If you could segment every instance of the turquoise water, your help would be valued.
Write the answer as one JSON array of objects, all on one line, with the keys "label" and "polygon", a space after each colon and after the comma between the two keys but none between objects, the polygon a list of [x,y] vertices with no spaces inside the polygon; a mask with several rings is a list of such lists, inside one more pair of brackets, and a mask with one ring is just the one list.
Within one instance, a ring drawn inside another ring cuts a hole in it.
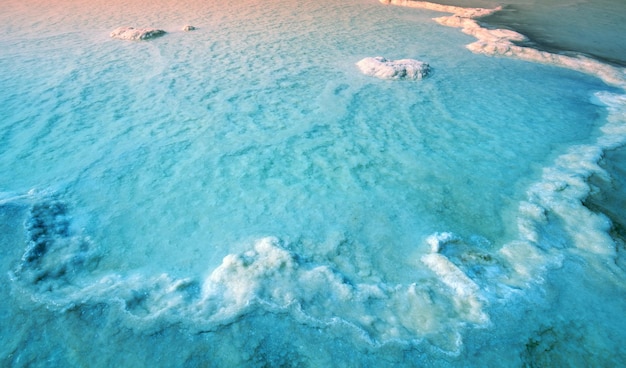
[{"label": "turquoise water", "polygon": [[[626,354],[618,342],[625,330],[618,311],[623,310],[623,249],[609,237],[610,222],[579,205],[590,189],[584,179],[601,170],[594,165],[607,147],[622,144],[623,102],[617,89],[592,76],[554,66],[474,54],[465,48],[474,38],[430,20],[442,13],[382,5],[375,1],[318,2],[305,4],[284,0],[209,5],[202,2],[46,4],[9,2],[0,16],[0,101],[0,219],[4,276],[0,359],[5,366],[333,366],[512,365],[581,362],[607,364],[623,362]],[[362,75],[354,64],[365,57],[381,55],[392,59],[411,58],[428,62],[435,72],[422,81],[385,81]],[[109,32],[120,25],[155,26],[169,31],[163,38],[133,43],[109,38]],[[196,32],[179,31],[184,24],[194,24]]]}]

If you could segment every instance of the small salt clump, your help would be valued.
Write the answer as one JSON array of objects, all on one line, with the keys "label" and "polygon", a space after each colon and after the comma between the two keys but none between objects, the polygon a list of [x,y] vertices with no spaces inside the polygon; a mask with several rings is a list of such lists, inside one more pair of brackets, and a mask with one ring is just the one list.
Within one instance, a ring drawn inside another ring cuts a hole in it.
[{"label": "small salt clump", "polygon": [[110,37],[118,39],[127,40],[145,40],[154,38],[159,37],[167,33],[163,30],[152,28],[145,28],[123,27],[118,27],[110,33]]},{"label": "small salt clump", "polygon": [[402,80],[400,79],[418,80],[422,79],[428,75],[430,71],[430,67],[427,63],[411,59],[389,60],[383,57],[370,57],[363,59],[356,64],[364,74],[382,79]]}]

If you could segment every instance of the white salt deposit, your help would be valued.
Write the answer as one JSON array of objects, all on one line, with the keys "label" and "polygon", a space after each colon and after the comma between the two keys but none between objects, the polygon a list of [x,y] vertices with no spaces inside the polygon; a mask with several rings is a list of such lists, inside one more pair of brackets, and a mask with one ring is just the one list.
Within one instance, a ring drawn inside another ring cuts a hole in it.
[{"label": "white salt deposit", "polygon": [[[625,99],[622,95],[611,95],[604,92],[596,95],[594,100],[609,107],[608,123],[601,129],[606,133],[595,144],[574,146],[568,152],[557,159],[554,166],[544,169],[542,180],[529,189],[529,202],[521,202],[518,226],[523,241],[506,244],[501,251],[513,265],[522,253],[534,254],[524,266],[514,265],[520,275],[537,280],[548,265],[560,267],[564,256],[557,249],[572,247],[614,259],[616,245],[609,235],[611,224],[605,216],[592,213],[581,204],[589,192],[588,178],[593,174],[604,175],[598,164],[603,150],[612,148],[625,142],[626,115],[624,111],[624,104],[611,102]],[[425,2],[405,0],[393,1],[380,0],[384,3],[454,13],[450,16],[435,18],[437,22],[443,25],[460,28],[466,33],[479,39],[466,47],[476,53],[498,56],[505,56],[563,67],[596,76],[607,84],[626,89],[626,69],[613,67],[583,56],[568,56],[516,45],[516,42],[527,40],[523,35],[509,30],[484,28],[474,19],[498,10],[468,9],[448,6],[442,7]],[[546,239],[546,232],[554,231],[555,224],[547,219],[547,213],[556,214],[562,218],[562,232],[575,234],[567,242],[562,239]],[[451,233],[431,235],[427,240],[433,251],[439,251],[441,244],[450,241]],[[538,256],[536,252],[529,249],[534,245],[549,251],[543,256]],[[573,230],[580,228],[589,229],[583,232]],[[523,251],[513,251],[517,246]]]},{"label": "white salt deposit", "polygon": [[123,40],[146,40],[162,36],[166,33],[164,30],[153,28],[137,28],[125,26],[117,28],[110,33],[110,37]]},{"label": "white salt deposit", "polygon": [[382,3],[408,7],[426,9],[444,12],[453,13],[453,15],[435,18],[434,20],[443,25],[452,27],[461,28],[463,32],[476,37],[477,41],[466,46],[472,52],[495,56],[507,56],[529,61],[555,65],[579,71],[596,76],[607,83],[623,89],[626,88],[626,68],[616,68],[593,59],[581,55],[572,57],[567,55],[557,54],[517,45],[516,42],[526,41],[526,37],[514,31],[502,29],[490,29],[482,27],[475,19],[498,12],[502,7],[492,9],[472,8],[466,8],[442,5],[419,1],[407,0],[380,0]]},{"label": "white salt deposit", "polygon": [[[222,2],[192,0],[179,7],[166,0],[109,0],[49,2],[45,8],[19,0],[7,0],[0,15],[0,86],[0,269],[6,280],[0,283],[0,366],[19,366],[243,366],[624,366],[625,298],[623,246],[611,236],[611,221],[581,205],[591,189],[588,177],[605,175],[598,163],[604,152],[626,142],[626,98],[615,86],[623,86],[623,71],[585,58],[540,53],[518,45],[525,37],[511,31],[482,29],[475,18],[495,11],[404,1],[384,2],[428,9],[404,9],[356,0],[300,2],[286,0]],[[192,22],[204,30],[188,38],[177,32],[156,42],[128,44],[103,41],[101,32],[75,32],[86,24],[115,25],[123,18],[130,24],[162,24],[168,29]],[[363,77],[353,63],[371,53],[411,58],[410,68],[382,72],[385,76],[420,75],[414,59],[426,59],[438,68],[426,83],[382,83]],[[452,25],[477,38],[476,55],[466,49],[467,35],[441,24]],[[432,22],[432,10],[454,14]]]},{"label": "white salt deposit", "polygon": [[414,80],[418,80],[422,79],[428,75],[430,71],[430,67],[427,63],[411,59],[389,60],[383,57],[369,57],[363,59],[356,64],[363,74],[383,79],[401,80],[403,79]]},{"label": "white salt deposit", "polygon": [[382,3],[388,5],[392,5],[437,11],[442,12],[452,13],[456,16],[462,18],[477,18],[487,16],[501,10],[503,8],[498,7],[491,9],[464,7],[440,4],[422,1],[408,0],[378,0]]}]

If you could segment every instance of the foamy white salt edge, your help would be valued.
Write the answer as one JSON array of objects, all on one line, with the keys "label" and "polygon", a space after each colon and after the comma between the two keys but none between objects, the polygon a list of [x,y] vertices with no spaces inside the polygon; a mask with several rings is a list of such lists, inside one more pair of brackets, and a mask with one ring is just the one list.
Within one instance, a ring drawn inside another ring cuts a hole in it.
[{"label": "foamy white salt edge", "polygon": [[[591,190],[587,181],[591,175],[606,176],[605,172],[598,164],[605,150],[615,148],[626,143],[626,95],[598,91],[591,102],[606,107],[609,113],[606,124],[600,129],[604,133],[594,144],[574,146],[555,160],[554,165],[544,169],[541,180],[529,188],[527,201],[520,204],[518,219],[519,240],[505,245],[498,251],[515,275],[507,275],[502,281],[508,284],[523,285],[530,281],[541,282],[546,268],[559,266],[567,251],[584,256],[599,267],[613,267],[613,264],[603,266],[605,260],[616,257],[616,246],[609,234],[611,223],[605,216],[591,212],[582,203]],[[491,56],[503,56],[562,67],[592,75],[612,86],[626,90],[626,69],[614,67],[584,56],[565,56],[514,44],[527,39],[524,35],[509,30],[484,28],[474,19],[495,13],[501,9],[464,8],[409,0],[380,0],[381,3],[452,13],[454,15],[435,18],[438,23],[447,26],[461,28],[464,33],[474,36],[478,40],[466,46],[470,51]],[[461,291],[465,285],[471,285],[453,270],[447,272],[444,258],[423,256],[422,261],[445,280],[455,279]],[[433,253],[440,252],[443,245],[463,241],[451,233],[436,233],[426,240]],[[575,235],[568,243],[549,236],[558,225],[564,233]],[[557,225],[549,220],[548,214],[561,218],[561,223]],[[576,229],[585,229],[584,233]]]},{"label": "foamy white salt edge", "polygon": [[363,74],[383,79],[397,80],[402,79],[417,80],[422,79],[427,76],[430,71],[430,67],[427,63],[412,59],[389,60],[381,56],[377,57],[368,57],[363,59],[356,64]]},{"label": "foamy white salt edge", "polygon": [[473,52],[495,56],[506,56],[529,61],[559,66],[596,76],[606,83],[626,90],[626,69],[613,67],[584,56],[567,56],[516,45],[515,42],[527,40],[524,35],[510,30],[500,29],[485,29],[475,19],[493,14],[501,10],[501,6],[493,9],[473,8],[465,8],[431,3],[422,1],[400,0],[380,0],[380,3],[452,13],[451,16],[438,17],[433,20],[443,25],[459,28],[465,33],[478,39],[466,47]]},{"label": "foamy white salt edge", "polygon": [[[75,262],[77,257],[86,261],[99,256],[97,250],[85,250],[85,245],[94,246],[79,233],[69,233],[47,244],[49,250],[38,259],[26,261],[12,274],[12,279],[26,291],[52,308],[64,309],[87,303],[114,303],[134,318],[143,319],[147,325],[160,319],[186,323],[196,330],[212,330],[234,321],[256,308],[285,312],[302,323],[315,326],[342,324],[362,332],[363,338],[376,345],[392,341],[409,342],[427,340],[452,353],[458,353],[461,345],[460,330],[468,324],[484,325],[490,322],[484,308],[492,298],[492,283],[523,285],[531,281],[541,281],[542,270],[561,262],[564,248],[584,256],[615,257],[615,247],[607,233],[608,219],[587,210],[580,202],[590,193],[586,178],[604,172],[597,164],[604,150],[626,142],[626,96],[603,92],[596,94],[594,101],[609,110],[608,122],[602,129],[603,135],[593,144],[573,147],[544,170],[541,180],[529,188],[526,202],[520,204],[518,217],[519,239],[503,246],[494,256],[497,264],[486,264],[496,277],[489,280],[470,274],[465,266],[454,260],[455,248],[463,249],[464,239],[450,232],[436,233],[425,240],[431,252],[419,258],[437,277],[406,284],[396,284],[379,280],[351,280],[328,264],[318,263],[305,259],[289,250],[289,246],[274,238],[259,239],[251,245],[251,250],[226,256],[220,265],[203,280],[172,277],[166,274],[150,277],[138,274],[98,273],[69,264],[76,272],[71,280],[54,270],[63,268],[63,262]],[[471,18],[488,14],[495,10],[467,9],[420,2],[400,1],[382,1],[388,3],[413,6],[454,13],[451,17],[436,18],[439,23],[458,27],[480,39],[467,47],[472,51],[492,55],[502,55],[563,66],[595,75],[608,83],[622,88],[626,85],[623,71],[586,58],[557,55],[513,45],[524,37],[512,31],[483,29]],[[568,231],[577,235],[571,244],[564,244],[546,235],[555,230],[548,217],[548,213],[559,215],[563,229],[586,228],[585,232]],[[0,195],[2,202],[44,200],[36,192],[24,196]],[[139,301],[136,293],[144,295]]]},{"label": "foamy white salt edge", "polygon": [[[116,304],[135,319],[143,319],[142,329],[151,323],[158,324],[167,321],[189,324],[189,328],[199,331],[210,331],[230,323],[258,308],[278,312],[286,312],[301,323],[314,326],[326,326],[339,324],[355,329],[371,344],[378,345],[393,341],[404,343],[435,339],[437,346],[450,353],[457,354],[461,345],[460,329],[469,323],[484,324],[489,319],[482,310],[483,302],[477,293],[479,288],[454,265],[438,253],[425,256],[423,261],[434,269],[441,280],[434,279],[408,284],[392,284],[381,281],[351,280],[328,265],[309,261],[287,250],[278,239],[269,237],[258,240],[250,251],[226,256],[220,265],[202,282],[192,278],[178,279],[165,274],[149,278],[142,275],[124,275],[113,273],[97,276],[89,266],[97,264],[98,252],[87,239],[69,231],[53,240],[46,239],[45,251],[35,257],[27,251],[20,266],[12,273],[14,283],[34,293],[33,297],[51,308],[67,309],[82,304],[97,303]],[[67,218],[56,213],[47,214],[46,209],[55,206],[45,204],[33,223],[45,223],[49,226],[64,227],[54,222]],[[61,270],[70,268],[75,271],[69,281]],[[433,292],[439,295],[436,304],[432,298]],[[442,320],[446,323],[433,323]]]}]

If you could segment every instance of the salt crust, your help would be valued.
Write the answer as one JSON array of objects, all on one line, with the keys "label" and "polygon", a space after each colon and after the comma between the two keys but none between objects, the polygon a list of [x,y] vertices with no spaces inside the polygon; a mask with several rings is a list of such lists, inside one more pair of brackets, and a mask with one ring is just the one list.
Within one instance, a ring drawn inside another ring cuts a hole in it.
[{"label": "salt crust", "polygon": [[125,26],[127,27],[119,27],[114,30],[110,33],[110,37],[118,39],[127,40],[146,40],[151,39],[162,36],[166,33],[164,30],[153,28],[137,28],[131,27]]},{"label": "salt crust", "polygon": [[[528,200],[520,203],[518,225],[520,239],[504,245],[499,253],[506,259],[520,278],[516,282],[510,275],[506,283],[514,284],[518,282],[523,285],[530,280],[542,282],[541,270],[547,267],[558,267],[562,264],[564,247],[576,255],[586,254],[588,262],[599,269],[607,268],[606,259],[616,257],[614,243],[608,234],[610,223],[604,216],[592,213],[581,204],[590,191],[586,180],[591,174],[601,175],[605,174],[598,164],[604,150],[614,148],[626,142],[626,98],[622,95],[599,91],[592,102],[606,107],[609,113],[607,124],[600,129],[606,134],[597,139],[596,144],[575,146],[556,159],[555,165],[544,169],[541,180],[528,190]],[[463,32],[476,38],[476,41],[466,46],[471,52],[492,56],[505,56],[527,61],[558,66],[595,76],[607,84],[622,89],[626,89],[626,69],[611,66],[581,55],[573,56],[552,53],[516,44],[528,40],[521,34],[509,30],[484,28],[474,19],[495,13],[501,9],[464,8],[409,0],[380,0],[381,3],[452,13],[453,15],[435,18],[436,22],[446,26],[461,28]],[[473,290],[470,283],[452,267],[447,267],[446,257],[439,254],[444,246],[459,239],[450,233],[436,233],[425,240],[431,247],[431,253],[421,260],[456,290]],[[564,232],[576,234],[567,245],[547,235],[555,231],[554,226],[560,226]],[[555,224],[548,220],[548,213],[561,218],[561,225]],[[569,230],[587,228],[584,233]],[[520,263],[519,258],[527,261]]]},{"label": "salt crust", "polygon": [[[238,254],[227,255],[220,266],[213,270],[204,280],[171,277],[167,273],[148,278],[140,274],[119,274],[97,269],[101,255],[98,246],[71,224],[71,216],[65,203],[54,198],[35,199],[26,223],[29,237],[28,245],[20,262],[10,274],[11,281],[34,299],[61,310],[89,303],[102,303],[119,308],[133,318],[145,318],[143,328],[152,321],[157,324],[167,321],[190,324],[189,328],[199,331],[210,331],[231,323],[257,308],[288,314],[300,322],[315,326],[345,325],[354,329],[374,346],[393,341],[416,342],[424,339],[450,354],[458,354],[461,344],[460,329],[467,324],[485,325],[489,319],[483,310],[484,300],[478,295],[479,287],[442,254],[433,253],[421,259],[440,277],[408,284],[386,283],[380,280],[351,279],[329,265],[308,260],[284,247],[278,239],[270,237],[259,239],[251,250]],[[431,323],[446,316],[446,323]],[[431,299],[437,294],[437,304]]]},{"label": "salt crust", "polygon": [[[226,257],[221,265],[198,288],[193,280],[173,279],[166,275],[151,280],[115,275],[106,276],[91,287],[81,287],[69,282],[65,272],[50,272],[48,265],[59,263],[57,258],[46,260],[59,248],[73,257],[61,257],[75,263],[77,253],[86,255],[80,260],[81,265],[92,264],[83,260],[97,257],[97,253],[86,253],[89,241],[76,241],[78,252],[65,244],[79,238],[71,234],[70,227],[64,223],[64,209],[50,205],[35,209],[34,216],[54,219],[49,221],[59,239],[53,242],[40,235],[40,227],[31,226],[32,247],[27,249],[21,265],[13,277],[28,285],[45,286],[56,285],[55,293],[45,293],[57,305],[72,305],[83,300],[101,301],[116,298],[132,313],[137,309],[145,310],[154,316],[181,309],[191,308],[208,325],[227,323],[245,313],[254,302],[265,305],[271,299],[280,308],[293,309],[292,313],[323,323],[330,323],[338,314],[349,324],[365,330],[374,341],[388,341],[416,335],[441,334],[443,328],[430,326],[426,321],[438,317],[436,313],[429,315],[427,311],[433,308],[428,299],[433,289],[420,289],[415,285],[397,285],[350,283],[327,266],[298,262],[299,258],[279,245],[276,239],[266,238],[257,242],[252,251]],[[501,253],[516,267],[514,260],[532,254],[539,260],[545,255],[534,245],[545,240],[538,224],[547,222],[546,211],[562,214],[567,226],[576,228],[575,218],[586,218],[585,214],[567,215],[573,209],[584,211],[583,206],[574,206],[587,191],[583,178],[591,171],[601,170],[595,165],[601,154],[596,147],[576,147],[572,152],[559,158],[556,168],[546,169],[541,182],[529,189],[529,201],[521,204],[520,210],[531,223],[520,222],[520,233],[529,235],[523,240],[504,247]],[[626,86],[623,71],[583,57],[571,57],[549,53],[515,45],[514,41],[524,40],[524,36],[512,31],[483,29],[472,18],[489,14],[490,10],[459,8],[406,0],[380,0],[385,3],[452,12],[453,16],[436,18],[440,24],[462,28],[465,33],[474,35],[479,40],[467,46],[471,51],[491,55],[500,55],[558,65],[595,75],[608,83],[618,86]],[[455,292],[450,304],[462,321],[484,324],[489,320],[483,312],[479,286],[444,255],[440,253],[445,246],[459,240],[452,233],[442,233],[427,238],[432,252],[421,259],[441,280],[443,284]],[[610,123],[603,129],[616,129],[620,132],[609,132],[597,142],[603,149],[624,141],[623,96],[602,93],[596,97],[611,110]],[[602,255],[612,255],[613,249],[589,247],[594,244],[607,244],[594,238],[595,233],[574,241],[579,249]],[[141,31],[124,26],[111,33],[111,37],[134,40],[150,38],[141,36]],[[122,295],[134,283],[149,290],[139,309],[133,295]],[[398,310],[388,311],[388,306],[405,307],[410,306],[406,319],[395,320]],[[138,31],[140,36],[113,36],[117,30]],[[532,277],[534,270],[515,270]],[[378,302],[387,308],[368,308]],[[613,136],[617,141],[604,142]],[[319,298],[333,302],[321,303]],[[591,220],[602,222],[602,217]],[[36,245],[45,243],[39,250]],[[411,331],[406,336],[402,330]],[[43,269],[45,273],[33,273]]]},{"label": "salt crust", "polygon": [[364,74],[382,79],[400,80],[401,79],[418,80],[422,79],[428,75],[430,71],[430,67],[427,63],[412,59],[390,60],[380,56],[378,57],[371,57],[365,58],[358,62],[357,65]]},{"label": "salt crust", "polygon": [[501,6],[493,9],[467,8],[443,5],[420,1],[402,0],[380,0],[381,3],[451,13],[453,15],[435,18],[436,22],[446,26],[461,28],[463,32],[476,38],[478,40],[466,46],[471,52],[494,56],[506,56],[528,61],[559,66],[592,75],[597,77],[607,84],[624,89],[626,89],[626,69],[613,67],[584,56],[569,56],[542,51],[533,48],[516,45],[516,42],[525,41],[526,37],[519,33],[513,31],[501,29],[485,29],[474,19],[490,15],[501,10]]}]

